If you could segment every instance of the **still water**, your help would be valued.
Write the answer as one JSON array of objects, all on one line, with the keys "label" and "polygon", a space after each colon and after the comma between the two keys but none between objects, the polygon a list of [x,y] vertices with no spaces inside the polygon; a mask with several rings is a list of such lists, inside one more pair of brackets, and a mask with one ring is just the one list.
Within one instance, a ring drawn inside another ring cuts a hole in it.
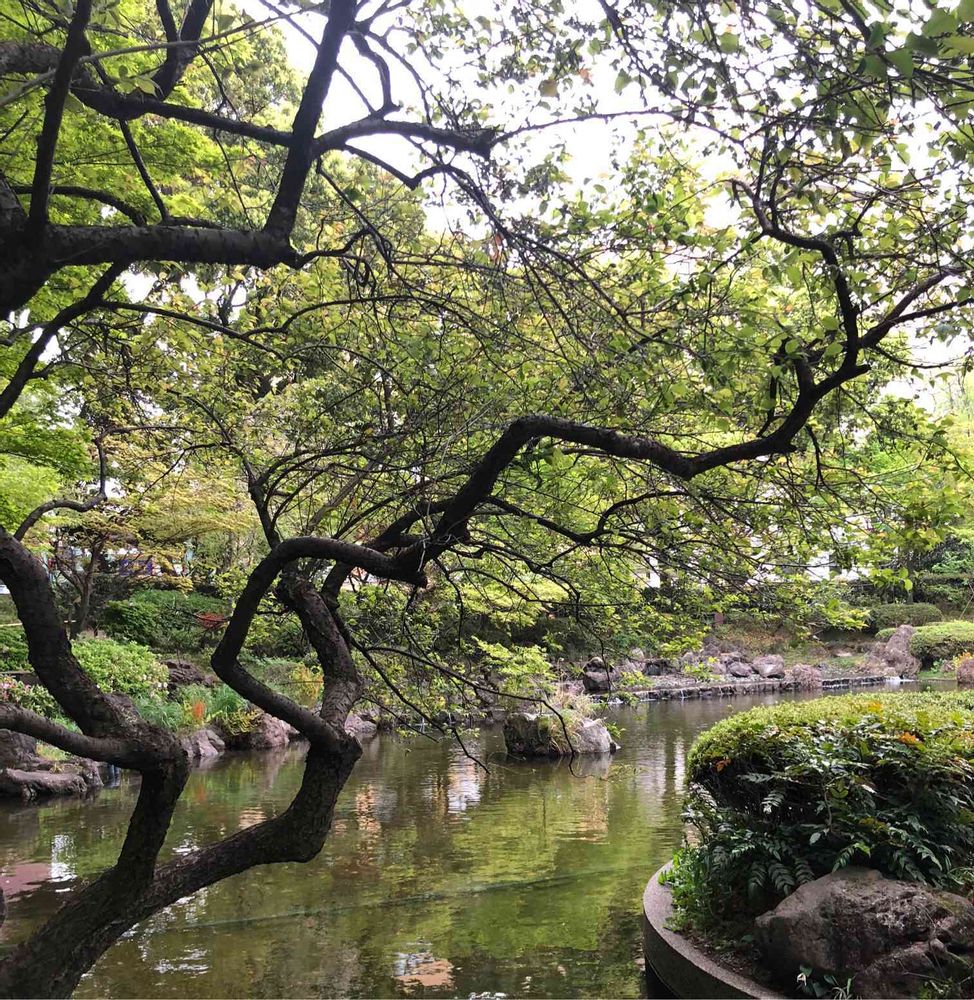
[{"label": "still water", "polygon": [[[612,711],[609,718],[622,729],[623,750],[610,759],[588,758],[573,776],[566,763],[517,763],[506,761],[500,731],[481,731],[468,740],[468,749],[490,765],[485,774],[452,743],[384,736],[369,744],[339,802],[333,833],[315,862],[252,870],[202,892],[151,918],[111,949],[81,983],[77,996],[160,997],[468,996],[474,993],[564,997],[644,995],[640,937],[640,897],[648,876],[667,860],[681,839],[680,808],[686,753],[696,734],[730,713],[775,699],[767,696],[719,701],[674,702]],[[88,802],[64,801],[29,807],[5,805],[0,811],[0,866],[9,908],[0,943],[8,947],[53,910],[60,895],[114,860],[136,787],[125,783]],[[167,850],[187,851],[272,815],[286,805],[300,781],[302,750],[296,746],[285,751],[225,758],[193,774],[174,821]]]}]

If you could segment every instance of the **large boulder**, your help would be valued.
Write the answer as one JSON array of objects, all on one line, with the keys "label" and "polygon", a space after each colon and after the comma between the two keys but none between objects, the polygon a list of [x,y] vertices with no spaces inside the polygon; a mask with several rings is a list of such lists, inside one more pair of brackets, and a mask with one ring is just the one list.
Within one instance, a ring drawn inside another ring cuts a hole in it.
[{"label": "large boulder", "polygon": [[290,741],[289,727],[283,722],[275,717],[262,712],[258,716],[252,727],[245,732],[239,733],[231,733],[221,729],[220,733],[228,750],[263,750],[286,746]]},{"label": "large boulder", "polygon": [[41,797],[55,796],[84,795],[88,789],[83,776],[74,770],[69,770],[58,772],[47,770],[30,771],[11,768],[0,769],[0,794],[20,798],[26,802]]},{"label": "large boulder", "polygon": [[775,678],[783,678],[785,674],[784,661],[782,656],[775,654],[769,654],[754,658],[751,664],[751,667],[754,673],[766,679]]},{"label": "large boulder", "polygon": [[589,669],[587,664],[581,679],[586,692],[591,694],[606,693],[614,689],[620,683],[622,674],[621,670],[605,667]]},{"label": "large boulder", "polygon": [[751,665],[742,661],[729,663],[726,668],[727,673],[731,676],[741,678],[749,677],[753,675],[753,671]]},{"label": "large boulder", "polygon": [[921,664],[919,659],[909,652],[909,642],[916,628],[911,625],[900,625],[887,641],[875,643],[863,661],[861,668],[862,672],[868,674],[880,674],[891,677],[915,678],[919,672]]},{"label": "large boulder", "polygon": [[524,713],[509,713],[504,722],[504,736],[508,752],[516,756],[537,757],[554,757],[570,755],[573,751],[579,754],[610,753],[618,749],[618,745],[613,741],[604,723],[598,719],[588,719],[569,726],[570,742],[566,740],[561,721],[555,716]]},{"label": "large boulder", "polygon": [[345,725],[345,729],[347,733],[356,737],[361,743],[371,739],[377,735],[378,727],[375,722],[368,720],[357,714],[353,713],[348,716]]},{"label": "large boulder", "polygon": [[797,688],[804,690],[813,690],[823,688],[823,673],[821,669],[813,665],[801,663],[792,667],[787,676]]},{"label": "large boulder", "polygon": [[957,682],[959,686],[969,686],[974,685],[974,656],[964,656],[957,662],[955,674]]},{"label": "large boulder", "polygon": [[182,743],[191,761],[197,762],[213,758],[223,753],[226,747],[225,741],[215,729],[210,727],[205,727],[181,739]]},{"label": "large boulder", "polygon": [[37,757],[36,748],[37,740],[27,735],[4,729],[0,729],[0,768],[22,768],[31,764]]},{"label": "large boulder", "polygon": [[851,977],[855,996],[891,998],[916,997],[924,983],[932,980],[962,983],[974,975],[974,904],[960,896],[918,884],[887,879],[875,870],[850,867],[801,886],[774,909],[756,919],[756,937],[769,967],[783,982],[793,986],[801,967],[811,967],[817,979],[831,976],[842,983]]}]

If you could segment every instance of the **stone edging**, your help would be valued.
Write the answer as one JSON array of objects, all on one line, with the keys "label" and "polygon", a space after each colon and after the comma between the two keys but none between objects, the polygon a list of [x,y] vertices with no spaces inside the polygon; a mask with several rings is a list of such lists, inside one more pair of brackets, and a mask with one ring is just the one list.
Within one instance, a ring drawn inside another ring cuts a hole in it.
[{"label": "stone edging", "polygon": [[673,912],[671,891],[668,887],[659,883],[659,876],[670,867],[666,865],[651,877],[643,894],[643,943],[647,974],[651,970],[677,998],[713,998],[717,1000],[737,1000],[741,998],[770,998],[781,1000],[783,995],[721,965],[692,944],[688,939],[667,927]]},{"label": "stone edging", "polygon": [[[679,687],[664,687],[635,689],[621,688],[608,692],[591,695],[594,701],[604,701],[624,693],[636,696],[642,702],[673,700],[686,700],[715,697],[719,698],[743,695],[801,690],[813,692],[814,688],[801,688],[796,684],[787,680],[756,678],[718,683],[691,685]],[[829,690],[840,688],[870,687],[885,685],[891,679],[882,675],[854,676],[823,678],[821,690]]]}]

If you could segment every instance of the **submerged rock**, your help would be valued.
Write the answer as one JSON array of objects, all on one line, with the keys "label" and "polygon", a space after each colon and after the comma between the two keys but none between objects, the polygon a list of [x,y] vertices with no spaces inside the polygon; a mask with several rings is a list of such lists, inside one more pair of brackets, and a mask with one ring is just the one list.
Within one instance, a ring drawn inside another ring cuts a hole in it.
[{"label": "submerged rock", "polygon": [[504,736],[508,752],[517,756],[548,757],[566,756],[573,753],[584,754],[611,753],[619,749],[601,719],[590,719],[568,724],[568,740],[560,720],[556,716],[521,713],[510,713],[504,723]]},{"label": "submerged rock", "polygon": [[919,884],[891,880],[870,869],[849,867],[801,886],[774,909],[756,919],[757,939],[769,967],[785,982],[793,986],[800,967],[812,967],[817,978],[832,976],[841,982],[852,978],[855,996],[892,998],[917,997],[923,983],[934,980],[962,983],[974,974],[974,904],[958,895]]}]

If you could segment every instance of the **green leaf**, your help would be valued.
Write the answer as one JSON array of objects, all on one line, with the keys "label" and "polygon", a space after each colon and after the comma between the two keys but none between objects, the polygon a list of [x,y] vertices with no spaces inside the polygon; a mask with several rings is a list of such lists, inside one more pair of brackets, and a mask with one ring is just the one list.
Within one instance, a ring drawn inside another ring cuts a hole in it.
[{"label": "green leaf", "polygon": [[739,51],[740,47],[740,42],[738,36],[731,32],[725,32],[720,36],[719,43],[721,51],[725,53],[733,53]]},{"label": "green leaf", "polygon": [[554,78],[548,78],[541,82],[539,88],[539,92],[542,96],[547,97],[554,98],[558,96],[558,81]]},{"label": "green leaf", "polygon": [[974,36],[958,35],[951,35],[943,39],[943,46],[948,51],[967,55],[974,54]]},{"label": "green leaf", "polygon": [[912,53],[905,47],[887,53],[887,57],[890,61],[904,77],[908,79],[912,77],[914,72],[914,61]]}]

